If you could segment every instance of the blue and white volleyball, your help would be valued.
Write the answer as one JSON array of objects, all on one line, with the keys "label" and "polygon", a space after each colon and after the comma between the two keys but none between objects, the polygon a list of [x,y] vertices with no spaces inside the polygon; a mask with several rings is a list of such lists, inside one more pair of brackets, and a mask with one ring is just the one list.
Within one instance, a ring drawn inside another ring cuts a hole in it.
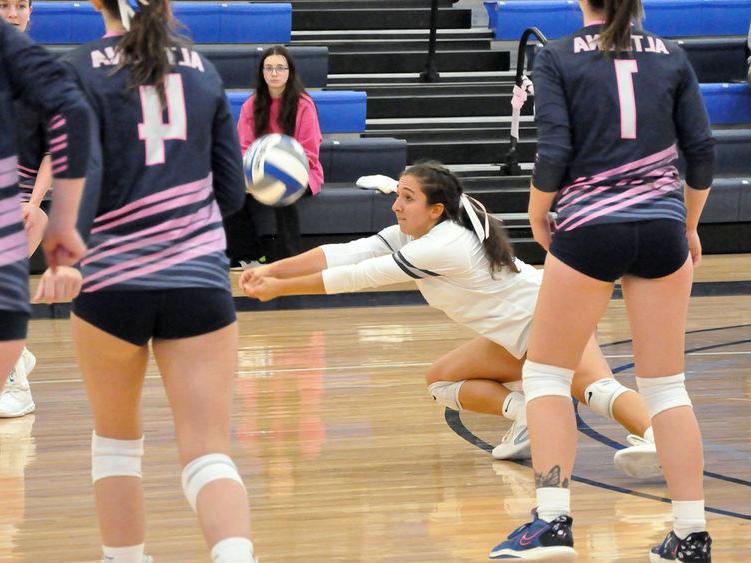
[{"label": "blue and white volleyball", "polygon": [[284,206],[292,204],[302,196],[307,188],[309,173],[309,164],[303,148],[296,140],[289,136],[280,134],[270,134],[258,138],[247,150],[244,156],[244,173],[247,190],[259,203],[271,206]]}]

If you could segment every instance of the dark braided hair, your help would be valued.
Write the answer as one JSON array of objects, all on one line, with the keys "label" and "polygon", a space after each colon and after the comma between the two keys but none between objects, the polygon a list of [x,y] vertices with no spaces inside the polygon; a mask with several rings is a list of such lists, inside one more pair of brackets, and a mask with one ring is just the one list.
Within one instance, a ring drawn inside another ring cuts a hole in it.
[{"label": "dark braided hair", "polygon": [[[440,204],[444,205],[444,212],[438,221],[451,220],[471,231],[475,232],[470,219],[462,205],[460,198],[463,193],[463,188],[458,177],[439,162],[431,160],[419,161],[406,169],[400,176],[411,176],[419,180],[421,188],[427,199],[429,205]],[[490,263],[491,272],[499,272],[505,267],[516,273],[520,272],[514,261],[514,255],[512,246],[499,220],[488,214],[489,230],[489,236],[486,240],[482,241],[486,255]],[[470,200],[480,220],[484,219],[484,212]]]}]

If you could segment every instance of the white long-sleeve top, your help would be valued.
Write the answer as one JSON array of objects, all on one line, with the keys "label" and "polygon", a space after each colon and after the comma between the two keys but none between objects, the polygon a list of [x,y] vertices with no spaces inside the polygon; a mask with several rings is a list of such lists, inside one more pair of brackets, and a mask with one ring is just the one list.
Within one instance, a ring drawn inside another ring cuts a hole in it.
[{"label": "white long-sleeve top", "polygon": [[391,226],[374,235],[347,243],[322,245],[328,268],[321,273],[327,294],[343,293],[413,280],[429,305],[442,311],[451,319],[472,329],[502,346],[518,359],[526,353],[528,335],[543,273],[516,258],[519,274],[506,269],[491,274],[489,262],[475,233],[451,221],[445,221],[436,225],[428,234],[416,239],[401,233],[398,225]]}]

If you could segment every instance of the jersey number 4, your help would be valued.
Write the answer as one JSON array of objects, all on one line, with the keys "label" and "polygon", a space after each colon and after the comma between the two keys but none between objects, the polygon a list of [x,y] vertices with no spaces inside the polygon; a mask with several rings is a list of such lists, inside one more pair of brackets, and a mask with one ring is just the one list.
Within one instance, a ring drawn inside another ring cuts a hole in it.
[{"label": "jersey number 4", "polygon": [[636,139],[636,102],[632,75],[638,72],[637,62],[634,60],[614,60],[618,91],[620,109],[621,139]]},{"label": "jersey number 4", "polygon": [[165,94],[168,116],[168,120],[164,123],[162,104],[156,86],[140,86],[140,92],[143,120],[138,126],[139,138],[145,142],[145,161],[147,166],[165,163],[165,140],[187,140],[187,123],[183,85],[181,76],[176,73],[165,76]]}]

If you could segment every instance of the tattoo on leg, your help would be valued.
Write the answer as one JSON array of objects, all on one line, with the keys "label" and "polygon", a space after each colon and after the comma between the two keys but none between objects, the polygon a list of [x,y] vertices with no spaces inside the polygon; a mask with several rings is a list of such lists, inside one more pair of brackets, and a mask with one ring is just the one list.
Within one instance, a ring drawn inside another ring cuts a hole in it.
[{"label": "tattoo on leg", "polygon": [[559,465],[554,465],[546,474],[535,472],[535,482],[536,488],[547,487],[569,488],[569,478],[565,478],[561,481],[561,471]]}]

